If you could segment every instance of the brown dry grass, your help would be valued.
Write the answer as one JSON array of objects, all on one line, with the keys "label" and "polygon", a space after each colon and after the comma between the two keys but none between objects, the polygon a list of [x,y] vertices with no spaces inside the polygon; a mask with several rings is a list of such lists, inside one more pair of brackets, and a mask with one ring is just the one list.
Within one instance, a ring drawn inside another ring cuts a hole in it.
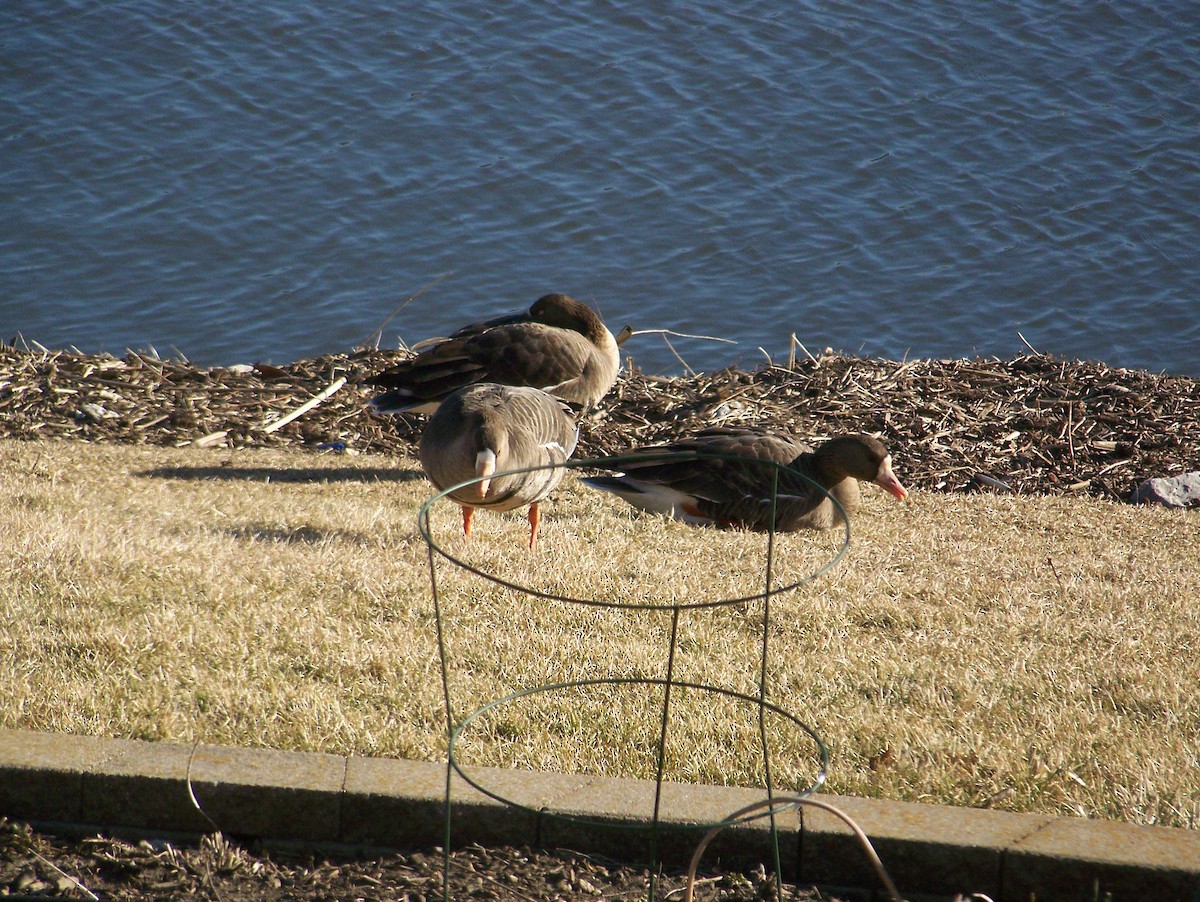
[{"label": "brown dry grass", "polygon": [[[0,474],[7,496],[0,521],[7,548],[0,590],[0,727],[438,760],[447,752],[428,553],[415,527],[417,507],[432,493],[409,458],[0,440]],[[1093,816],[1190,827],[1200,824],[1200,568],[1200,512],[1130,507],[1094,498],[915,493],[905,506],[870,491],[847,553],[827,574],[771,602],[770,698],[816,730],[831,747],[830,789],[869,796]],[[538,549],[525,550],[523,518],[480,513],[471,543],[458,536],[456,510],[441,502],[432,509],[433,530],[447,551],[515,582],[558,594],[632,603],[693,601],[756,594],[763,582],[764,536],[693,529],[642,515],[568,481],[547,506]],[[596,608],[545,600],[499,587],[439,560],[436,571],[458,717],[512,692],[584,679],[663,676],[673,622],[671,612]],[[459,756],[471,763],[650,776],[661,704],[653,686],[604,686],[535,692],[482,713],[460,737]],[[676,692],[667,775],[675,779],[752,784],[760,777],[753,706],[708,692]],[[680,612],[675,677],[745,693],[755,691],[762,638],[761,602]],[[805,784],[814,774],[814,744],[787,719],[768,717],[776,782]],[[776,542],[776,584],[807,576],[837,554],[839,535],[787,535]]]}]

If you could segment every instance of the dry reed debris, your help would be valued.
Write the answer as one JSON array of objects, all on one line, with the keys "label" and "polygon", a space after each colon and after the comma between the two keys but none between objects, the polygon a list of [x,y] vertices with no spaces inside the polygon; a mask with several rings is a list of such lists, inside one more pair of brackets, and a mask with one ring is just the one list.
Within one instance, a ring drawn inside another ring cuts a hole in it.
[{"label": "dry reed debris", "polygon": [[[905,482],[924,490],[967,490],[980,487],[1043,494],[1078,492],[1123,499],[1146,478],[1200,468],[1200,380],[1030,354],[1005,361],[976,359],[890,361],[828,353],[754,371],[731,369],[676,378],[626,372],[599,409],[583,423],[578,458],[599,456],[691,432],[716,423],[761,423],[789,429],[812,442],[840,432],[864,431],[881,434],[894,452]],[[54,438],[174,445],[327,447],[334,442],[355,450],[414,455],[421,420],[380,418],[363,409],[371,391],[359,382],[408,354],[369,349],[299,361],[284,367],[263,365],[208,368],[131,351],[123,357],[0,345],[0,436],[25,439]],[[326,393],[330,393],[302,415],[281,425],[281,419]],[[344,377],[346,388],[330,391]]]}]

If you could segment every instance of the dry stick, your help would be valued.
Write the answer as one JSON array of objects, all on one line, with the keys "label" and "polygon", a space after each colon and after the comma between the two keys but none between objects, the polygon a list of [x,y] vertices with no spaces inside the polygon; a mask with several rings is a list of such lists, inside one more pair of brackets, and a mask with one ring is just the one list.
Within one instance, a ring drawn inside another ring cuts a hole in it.
[{"label": "dry stick", "polygon": [[[723,875],[718,877],[698,878],[693,881],[694,886],[698,886],[710,884],[716,884],[721,882],[726,879]],[[674,896],[687,893],[689,887],[685,886],[668,891],[665,897],[669,899]]]},{"label": "dry stick", "polygon": [[191,442],[198,447],[204,447],[222,440],[228,435],[228,430],[220,430],[210,433]]},{"label": "dry stick", "polygon": [[43,856],[35,850],[30,850],[34,856],[40,860],[51,869],[56,872],[63,878],[71,882],[75,888],[82,892],[90,899],[99,901],[100,897],[87,888],[80,880],[72,875],[67,873],[55,864]]},{"label": "dry stick", "polygon": [[685,338],[693,338],[731,344],[738,344],[735,340],[703,335],[683,333],[667,329],[651,329],[649,330],[637,330],[628,332],[629,336],[634,336],[648,334],[659,334]]},{"label": "dry stick", "polygon": [[270,434],[299,417],[320,404],[346,384],[347,379],[343,376],[337,379],[316,396],[289,414],[264,427],[264,432]]},{"label": "dry stick", "polygon": [[1114,469],[1123,465],[1131,463],[1132,459],[1123,459],[1108,465],[1096,473],[1094,479],[1104,475]]},{"label": "dry stick", "polygon": [[453,271],[448,271],[427,284],[406,299],[381,323],[379,327],[368,336],[361,344],[366,345],[373,343],[377,349],[383,330],[391,320],[395,318],[408,304],[424,293],[428,291],[453,274]]},{"label": "dry stick", "polygon": [[679,354],[666,336],[666,334],[663,334],[663,340],[671,352],[684,368],[685,375],[692,376],[696,375],[694,371]]},{"label": "dry stick", "polygon": [[1031,352],[1036,356],[1042,356],[1040,352],[1035,349],[1025,338],[1018,330],[1017,334],[1020,339]]},{"label": "dry stick", "polygon": [[1062,579],[1056,567],[1052,557],[1047,557],[1047,562],[1059,586],[1061,592],[1065,595],[1066,593],[1065,587]]},{"label": "dry stick", "polygon": [[813,363],[819,365],[819,361],[818,360],[797,337],[794,331],[791,335],[792,347],[792,363],[794,363],[794,349],[798,346]]},{"label": "dry stick", "polygon": [[1073,438],[1074,425],[1072,425],[1073,419],[1073,403],[1069,403],[1067,411],[1067,421],[1066,432],[1071,460],[1073,468],[1077,466]]},{"label": "dry stick", "polygon": [[219,902],[223,902],[223,898],[214,881],[212,875],[212,870],[207,862],[203,862],[203,879],[214,896]]}]

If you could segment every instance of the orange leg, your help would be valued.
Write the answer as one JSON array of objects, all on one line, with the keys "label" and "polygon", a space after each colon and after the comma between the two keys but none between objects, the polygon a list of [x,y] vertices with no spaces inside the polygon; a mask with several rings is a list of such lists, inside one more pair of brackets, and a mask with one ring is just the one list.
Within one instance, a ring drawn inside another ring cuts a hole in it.
[{"label": "orange leg", "polygon": [[538,504],[536,502],[530,506],[527,517],[530,524],[530,538],[529,545],[530,549],[534,549],[540,520]]},{"label": "orange leg", "polygon": [[462,506],[463,527],[464,537],[470,538],[472,520],[474,511],[474,508],[466,505]]}]

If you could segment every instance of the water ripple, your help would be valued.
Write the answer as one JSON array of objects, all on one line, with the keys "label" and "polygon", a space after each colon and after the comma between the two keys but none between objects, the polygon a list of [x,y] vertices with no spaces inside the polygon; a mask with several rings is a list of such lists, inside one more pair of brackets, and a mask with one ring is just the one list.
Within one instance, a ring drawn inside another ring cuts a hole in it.
[{"label": "water ripple", "polygon": [[[628,0],[598,0],[566,8],[528,3],[485,9],[456,0],[395,11],[356,1],[333,10],[306,2],[183,8],[157,0],[109,13],[75,0],[50,17],[28,2],[0,10],[0,54],[8,114],[0,186],[0,328],[50,344],[119,351],[128,346],[178,347],[201,363],[289,359],[344,348],[366,337],[406,296],[445,272],[454,273],[391,324],[409,342],[559,289],[596,302],[611,321],[734,337],[739,348],[685,339],[675,345],[696,368],[784,353],[793,330],[806,344],[895,356],[1007,355],[1022,350],[1018,331],[1043,351],[1200,375],[1194,296],[1200,270],[1193,247],[1200,199],[1200,59],[1182,0],[1069,9],[1027,2],[835,4],[695,4],[652,14]],[[646,368],[676,368],[674,354],[648,337],[629,349]]]}]

